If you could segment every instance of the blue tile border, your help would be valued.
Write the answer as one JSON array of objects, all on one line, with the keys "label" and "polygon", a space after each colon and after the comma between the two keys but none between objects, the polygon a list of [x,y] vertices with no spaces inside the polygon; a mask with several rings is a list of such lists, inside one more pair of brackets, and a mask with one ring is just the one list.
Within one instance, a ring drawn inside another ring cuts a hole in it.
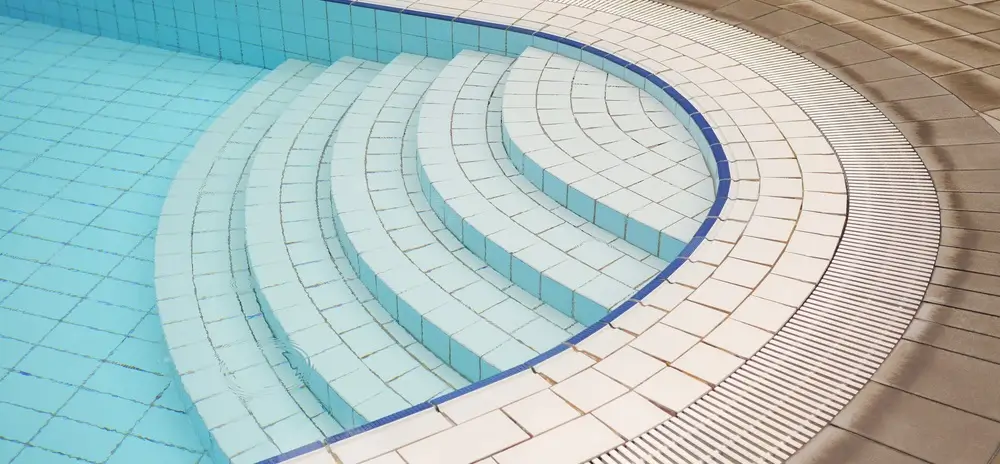
[{"label": "blue tile border", "polygon": [[[672,86],[650,72],[615,55],[570,39],[542,32],[478,20],[452,17],[436,13],[405,9],[359,1],[339,0],[322,0],[328,2],[381,11],[475,26],[490,30],[501,30],[525,35],[554,42],[578,51],[578,60],[588,55],[607,60],[620,68],[623,75],[625,71],[646,81],[644,85],[636,85],[646,89],[652,88],[660,90],[689,116],[694,127],[687,127],[691,131],[697,129],[714,158],[717,177],[717,189],[716,198],[707,217],[692,239],[675,259],[632,297],[621,304],[596,323],[589,326],[563,343],[515,367],[452,392],[358,427],[265,460],[259,464],[277,464],[426,410],[463,395],[495,383],[527,370],[559,354],[589,337],[612,322],[638,303],[673,274],[692,254],[704,240],[725,206],[730,189],[731,180],[728,162],[720,141],[709,123],[693,104]],[[556,53],[564,54],[558,45]],[[527,44],[541,47],[539,43]]]}]

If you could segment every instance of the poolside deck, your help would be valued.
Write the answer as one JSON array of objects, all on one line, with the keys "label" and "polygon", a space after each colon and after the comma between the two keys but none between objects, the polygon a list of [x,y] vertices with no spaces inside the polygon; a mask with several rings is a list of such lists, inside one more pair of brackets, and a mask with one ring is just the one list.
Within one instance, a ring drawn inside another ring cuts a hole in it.
[{"label": "poolside deck", "polygon": [[917,314],[902,340],[869,383],[824,430],[788,462],[799,464],[862,462],[895,463],[1000,463],[1000,397],[996,389],[1000,374],[1000,116],[1000,2],[975,0],[681,0],[663,2],[705,14],[771,39],[832,72],[875,103],[913,145],[932,175],[942,209],[942,241],[930,286]]}]

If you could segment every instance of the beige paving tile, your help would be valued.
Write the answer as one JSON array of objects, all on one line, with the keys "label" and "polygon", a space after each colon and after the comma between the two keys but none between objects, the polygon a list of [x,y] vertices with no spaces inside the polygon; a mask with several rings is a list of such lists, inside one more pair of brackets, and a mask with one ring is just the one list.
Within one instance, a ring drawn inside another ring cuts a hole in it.
[{"label": "beige paving tile", "polygon": [[752,295],[731,315],[734,319],[771,332],[776,332],[794,313],[796,308],[787,306]]},{"label": "beige paving tile", "polygon": [[675,310],[662,320],[662,323],[699,337],[705,336],[728,316],[725,312],[719,311],[694,302],[686,301]]},{"label": "beige paving tile", "polygon": [[673,362],[698,342],[699,338],[663,324],[656,324],[633,341],[630,346],[665,362]]},{"label": "beige paving tile", "polygon": [[704,342],[744,358],[748,358],[758,351],[772,337],[771,333],[733,319],[728,319],[722,323],[705,338]]},{"label": "beige paving tile", "polygon": [[573,349],[569,349],[535,366],[533,370],[544,376],[554,382],[560,382],[591,366],[597,362],[592,357]]},{"label": "beige paving tile", "polygon": [[673,412],[678,412],[711,390],[711,386],[675,368],[667,367],[639,386],[635,391],[649,400]]},{"label": "beige paving tile", "polygon": [[402,448],[398,451],[408,464],[465,464],[479,460],[501,451],[530,438],[517,424],[500,411],[494,411]]},{"label": "beige paving tile", "polygon": [[744,362],[739,357],[703,343],[698,343],[678,359],[672,366],[713,385],[717,385]]},{"label": "beige paving tile", "polygon": [[664,362],[650,356],[636,349],[626,345],[594,366],[595,369],[627,387],[633,388],[666,366]]},{"label": "beige paving tile", "polygon": [[[622,438],[592,415],[585,415],[494,456],[498,464],[576,464],[587,461],[608,450],[624,442]],[[566,443],[574,443],[575,446],[567,447]]]},{"label": "beige paving tile", "polygon": [[504,407],[503,411],[520,426],[533,436],[537,435],[580,416],[580,412],[575,409],[568,403],[550,390],[544,390],[531,396]]},{"label": "beige paving tile", "polygon": [[751,289],[732,284],[713,278],[708,280],[701,286],[689,297],[690,301],[698,303],[720,310],[727,312],[731,312],[750,294]]},{"label": "beige paving tile", "polygon": [[606,326],[584,340],[576,346],[578,350],[586,352],[599,359],[603,359],[634,339],[635,337],[628,333],[608,326]]},{"label": "beige paving tile", "polygon": [[635,392],[630,392],[599,408],[592,413],[595,416],[625,439],[632,439],[669,419],[670,415],[647,399]]},{"label": "beige paving tile", "polygon": [[580,373],[552,387],[551,390],[582,412],[589,412],[627,392],[629,389],[593,368],[588,368]]}]

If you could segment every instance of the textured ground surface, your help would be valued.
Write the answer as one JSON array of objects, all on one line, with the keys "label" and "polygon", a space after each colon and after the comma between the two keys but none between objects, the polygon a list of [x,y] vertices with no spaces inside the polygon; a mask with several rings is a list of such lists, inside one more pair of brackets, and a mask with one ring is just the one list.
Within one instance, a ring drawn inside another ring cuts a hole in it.
[{"label": "textured ground surface", "polygon": [[995,387],[1000,377],[1000,132],[1000,1],[959,0],[683,0],[668,2],[744,28],[778,42],[831,71],[871,100],[894,122],[916,148],[933,176],[942,207],[942,243],[932,283],[914,323],[875,377],[837,418],[791,461],[797,463],[877,462],[882,463],[1000,463],[1000,398]]}]

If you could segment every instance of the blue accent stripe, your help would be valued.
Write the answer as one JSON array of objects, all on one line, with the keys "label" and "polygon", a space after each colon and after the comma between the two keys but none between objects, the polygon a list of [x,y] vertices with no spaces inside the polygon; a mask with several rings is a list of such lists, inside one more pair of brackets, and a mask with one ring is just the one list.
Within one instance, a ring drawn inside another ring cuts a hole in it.
[{"label": "blue accent stripe", "polygon": [[579,343],[608,325],[642,300],[680,268],[704,240],[708,232],[715,223],[725,204],[730,190],[730,177],[729,162],[714,131],[709,123],[693,104],[672,86],[647,70],[616,55],[570,39],[543,32],[466,18],[457,18],[440,14],[347,0],[323,0],[325,1],[420,17],[507,31],[549,40],[566,45],[607,60],[645,79],[662,90],[682,108],[702,134],[710,147],[718,168],[719,181],[715,200],[707,218],[693,238],[676,258],[631,298],[610,312],[603,318],[572,337],[565,342],[517,366],[449,393],[358,427],[279,455],[264,461],[259,464],[277,464],[431,408],[468,393],[498,382],[525,371],[567,350],[571,346]]}]

